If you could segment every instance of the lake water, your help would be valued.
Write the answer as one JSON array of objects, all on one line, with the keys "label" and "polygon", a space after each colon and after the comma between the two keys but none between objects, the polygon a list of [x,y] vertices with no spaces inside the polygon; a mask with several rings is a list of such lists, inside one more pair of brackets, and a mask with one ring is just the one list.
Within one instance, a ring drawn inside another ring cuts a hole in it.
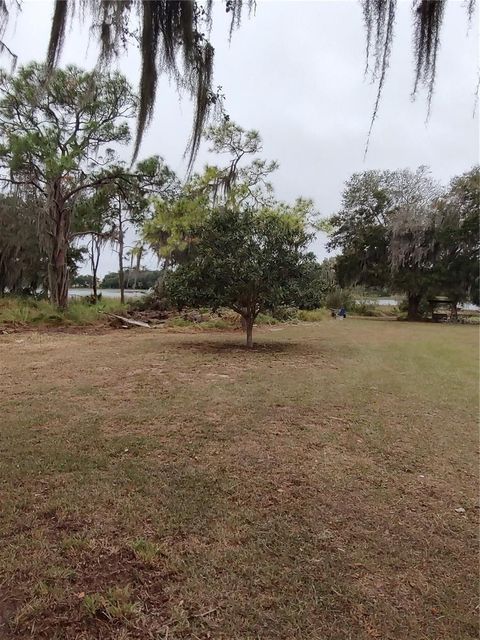
[{"label": "lake water", "polygon": [[[360,301],[368,304],[382,306],[398,306],[402,299],[384,298],[379,298],[377,299],[363,299]],[[93,294],[92,290],[88,288],[71,288],[69,291],[69,298],[89,296]],[[120,289],[98,289],[99,293],[101,293],[103,298],[120,298]],[[125,289],[125,297],[130,299],[140,297],[146,294],[148,290],[135,290]],[[470,303],[465,303],[458,306],[466,310],[474,310],[478,311],[480,308]]]},{"label": "lake water", "polygon": [[[92,289],[86,288],[70,288],[69,291],[69,297],[71,298],[88,296],[93,294]],[[98,289],[98,293],[101,293],[103,298],[116,298],[120,299],[120,289]],[[146,294],[148,292],[145,290],[134,290],[126,289],[124,293],[126,298],[135,298],[140,297]]]},{"label": "lake water", "polygon": [[[363,303],[381,306],[398,306],[402,301],[402,299],[397,299],[397,300],[390,298],[377,298],[379,299],[365,300],[361,299]],[[467,310],[473,310],[477,311],[480,310],[480,307],[470,303],[462,303],[458,305],[459,308]]]},{"label": "lake water", "polygon": [[363,300],[363,299],[359,302],[365,303],[370,305],[389,306],[396,306],[400,304],[400,300],[396,300],[391,298],[377,298],[379,299],[375,299],[369,300],[367,299]]}]

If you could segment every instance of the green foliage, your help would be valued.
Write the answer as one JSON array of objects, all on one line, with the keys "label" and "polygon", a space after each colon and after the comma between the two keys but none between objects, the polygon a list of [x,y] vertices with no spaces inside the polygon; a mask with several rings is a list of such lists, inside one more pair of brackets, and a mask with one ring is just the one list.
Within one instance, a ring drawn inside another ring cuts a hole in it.
[{"label": "green foliage", "polygon": [[189,195],[188,186],[176,200],[154,199],[154,216],[145,222],[143,234],[144,239],[160,258],[165,259],[168,264],[179,264],[190,258],[193,254],[197,239],[196,236],[208,212],[207,198],[203,195]]},{"label": "green foliage", "polygon": [[359,315],[369,317],[376,317],[376,309],[375,305],[374,305],[360,301],[357,301],[352,311],[355,315]]},{"label": "green foliage", "polygon": [[275,325],[281,322],[280,320],[273,316],[269,314],[263,313],[259,313],[257,316],[255,321],[257,325]]},{"label": "green foliage", "polygon": [[95,152],[108,143],[127,143],[130,138],[129,128],[124,119],[135,114],[135,100],[127,80],[119,73],[104,74],[98,71],[86,72],[72,65],[49,73],[44,65],[32,63],[19,69],[15,76],[10,76],[3,71],[0,75],[0,85],[2,93],[0,104],[2,144],[0,154],[11,171],[27,180],[29,184],[46,184],[61,177],[67,180],[68,191],[78,188],[85,179],[82,175],[83,161],[90,161]]},{"label": "green foliage", "polygon": [[[193,328],[201,330],[212,330],[210,329],[224,330],[231,329],[237,326],[235,322],[232,318],[225,318],[216,316],[213,314],[207,319],[200,319],[196,321],[187,317],[181,316],[174,316],[168,319],[167,324],[168,327],[179,328]],[[205,313],[204,315],[209,315]]]},{"label": "green foliage", "polygon": [[71,279],[71,286],[75,288],[75,287],[84,288],[91,288],[93,283],[93,278],[90,274],[85,275],[81,274],[76,276]]},{"label": "green foliage", "polygon": [[335,267],[335,259],[324,260],[322,263],[318,263],[314,254],[308,254],[303,266],[303,271],[298,281],[296,299],[298,307],[302,309],[316,309],[325,305],[326,296],[337,286]]},{"label": "green foliage", "polygon": [[281,305],[276,307],[272,312],[272,317],[277,320],[281,322],[287,322],[293,320],[295,320],[297,316],[298,308],[294,306]]},{"label": "green foliage", "polygon": [[232,328],[232,324],[225,319],[221,318],[215,318],[208,320],[201,323],[201,326],[206,329],[216,329],[223,330],[227,329]]},{"label": "green foliage", "polygon": [[382,306],[369,303],[362,301],[357,301],[355,305],[350,311],[355,315],[370,317],[393,317],[398,316],[400,312],[399,307],[395,306]]},{"label": "green foliage", "polygon": [[171,318],[168,320],[168,325],[172,327],[179,327],[181,328],[186,327],[190,327],[196,324],[191,320],[189,320],[180,316],[176,316]]},{"label": "green foliage", "polygon": [[[146,222],[144,229],[144,239],[161,259],[169,265],[180,264],[193,258],[200,228],[213,209],[223,206],[234,210],[248,206],[257,207],[274,205],[272,186],[269,181],[269,177],[278,167],[278,163],[256,158],[247,162],[251,156],[261,151],[262,145],[259,133],[254,130],[247,131],[230,120],[225,120],[222,124],[208,129],[205,133],[205,139],[211,143],[210,151],[219,154],[227,154],[228,160],[226,166],[207,165],[202,174],[194,174],[186,183],[176,198],[154,198],[154,216]],[[299,200],[296,205],[298,211],[312,207],[311,201]]]},{"label": "green foliage", "polygon": [[333,230],[329,244],[330,249],[340,249],[342,253],[336,260],[336,270],[340,286],[361,284],[369,286],[382,286],[389,281],[388,230],[388,215],[390,201],[382,172],[368,171],[360,174],[354,174],[346,184],[342,199],[342,209],[329,220]]},{"label": "green foliage", "polygon": [[437,280],[442,292],[457,301],[469,300],[475,304],[479,304],[480,279],[479,275],[480,261],[480,167],[476,166],[468,172],[452,180],[450,187],[442,200],[438,205],[438,216],[440,220],[436,227],[435,239],[437,244],[436,267]]},{"label": "green foliage", "polygon": [[151,541],[143,538],[138,538],[131,543],[131,547],[136,557],[143,562],[147,564],[154,564],[158,557],[160,553],[160,549],[158,545]]},{"label": "green foliage", "polygon": [[267,206],[273,204],[273,188],[268,178],[279,166],[276,161],[269,161],[256,157],[248,163],[244,162],[245,158],[253,156],[262,151],[262,142],[259,132],[255,130],[246,130],[229,119],[220,124],[205,131],[204,138],[211,143],[210,151],[219,154],[228,154],[230,160],[227,167],[207,166],[203,176],[196,176],[193,183],[197,188],[204,192],[209,192],[212,204],[222,204],[232,209],[244,205]]}]

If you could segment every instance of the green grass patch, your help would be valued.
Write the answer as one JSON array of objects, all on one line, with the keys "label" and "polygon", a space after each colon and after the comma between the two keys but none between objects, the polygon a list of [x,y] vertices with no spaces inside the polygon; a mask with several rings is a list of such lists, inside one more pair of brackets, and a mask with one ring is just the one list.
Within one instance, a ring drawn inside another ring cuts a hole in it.
[{"label": "green grass patch", "polygon": [[140,613],[141,609],[140,603],[133,601],[132,591],[129,586],[124,587],[111,587],[104,593],[94,593],[85,595],[83,599],[83,605],[88,614],[93,617],[103,617],[112,622],[116,622],[124,620],[132,619]]},{"label": "green grass patch", "polygon": [[160,553],[160,549],[158,545],[149,540],[142,538],[138,538],[131,543],[131,547],[136,557],[143,562],[147,564],[154,564],[158,557]]},{"label": "green grass patch", "polygon": [[65,311],[58,310],[49,302],[45,300],[36,300],[32,298],[8,296],[0,299],[0,325],[27,326],[83,326],[94,325],[105,320],[103,313],[120,313],[127,308],[118,301],[110,299],[103,300],[94,305],[82,300],[72,300]]}]

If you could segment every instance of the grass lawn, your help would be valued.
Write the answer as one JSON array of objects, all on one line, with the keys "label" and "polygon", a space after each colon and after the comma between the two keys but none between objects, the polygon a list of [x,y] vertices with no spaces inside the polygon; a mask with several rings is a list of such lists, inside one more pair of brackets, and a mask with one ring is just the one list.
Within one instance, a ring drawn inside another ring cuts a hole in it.
[{"label": "grass lawn", "polygon": [[239,333],[170,333],[159,330],[110,331],[93,335],[46,332],[0,336],[0,374],[2,383],[0,457],[0,639],[25,638],[56,640],[181,640],[367,640],[465,640],[478,637],[477,566],[478,330],[472,327],[352,319],[257,330],[258,348],[248,353]]}]

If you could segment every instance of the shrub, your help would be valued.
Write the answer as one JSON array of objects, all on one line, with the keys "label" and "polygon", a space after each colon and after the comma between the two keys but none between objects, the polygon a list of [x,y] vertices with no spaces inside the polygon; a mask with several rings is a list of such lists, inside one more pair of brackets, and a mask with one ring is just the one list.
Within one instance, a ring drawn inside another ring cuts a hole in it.
[{"label": "shrub", "polygon": [[155,291],[152,292],[128,301],[129,308],[135,311],[165,311],[171,308],[167,299],[161,296]]},{"label": "shrub", "polygon": [[73,325],[85,326],[95,324],[102,320],[102,314],[106,312],[117,313],[124,311],[125,307],[116,299],[104,300],[95,305],[89,304],[88,300],[79,299],[71,301],[68,307],[64,312],[59,310],[45,300],[36,300],[32,298],[21,298],[10,296],[0,300],[0,323],[24,325],[50,326]]},{"label": "shrub", "polygon": [[350,289],[343,289],[338,287],[326,295],[325,305],[329,309],[335,309],[337,310],[343,307],[348,311],[352,311],[355,306],[356,302],[353,293]]},{"label": "shrub", "polygon": [[279,306],[274,310],[272,314],[275,319],[283,322],[287,322],[296,319],[297,317],[298,308],[290,306]]},{"label": "shrub", "polygon": [[297,314],[297,318],[301,321],[306,322],[315,322],[324,320],[330,316],[330,312],[327,309],[321,308],[320,309],[306,310],[298,310]]},{"label": "shrub", "polygon": [[357,302],[351,312],[357,315],[365,316],[370,317],[375,317],[379,315],[374,305],[364,302]]}]

